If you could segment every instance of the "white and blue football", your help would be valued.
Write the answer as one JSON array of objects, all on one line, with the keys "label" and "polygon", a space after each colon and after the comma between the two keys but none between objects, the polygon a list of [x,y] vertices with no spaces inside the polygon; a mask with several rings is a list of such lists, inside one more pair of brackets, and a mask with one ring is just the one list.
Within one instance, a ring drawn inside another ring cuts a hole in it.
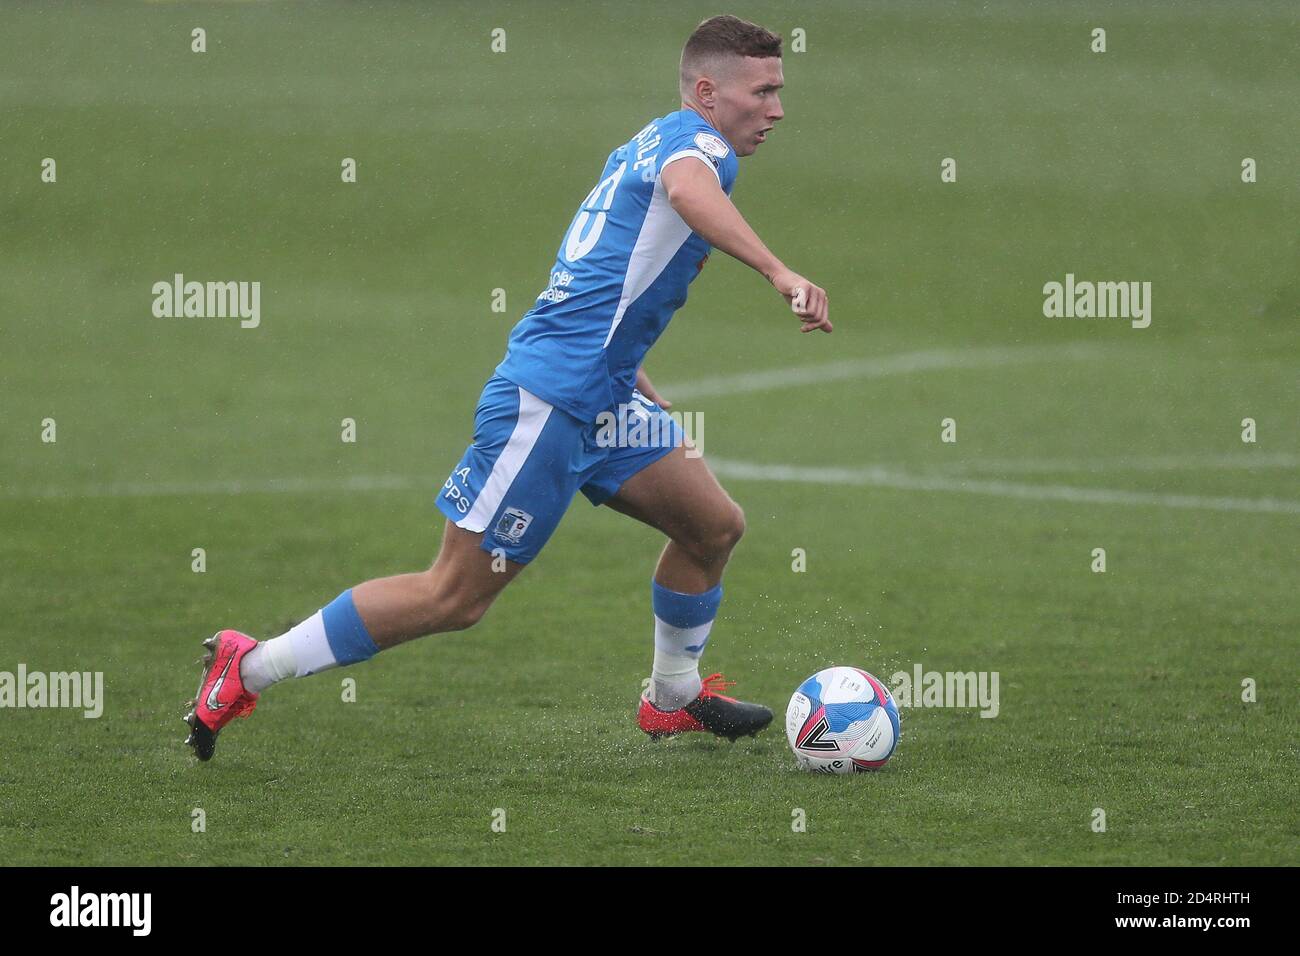
[{"label": "white and blue football", "polygon": [[787,738],[801,768],[824,773],[852,773],[878,769],[886,763],[894,751],[900,736],[899,710],[891,694],[877,678],[858,667],[834,666],[820,671],[803,682],[791,697],[786,714]]}]

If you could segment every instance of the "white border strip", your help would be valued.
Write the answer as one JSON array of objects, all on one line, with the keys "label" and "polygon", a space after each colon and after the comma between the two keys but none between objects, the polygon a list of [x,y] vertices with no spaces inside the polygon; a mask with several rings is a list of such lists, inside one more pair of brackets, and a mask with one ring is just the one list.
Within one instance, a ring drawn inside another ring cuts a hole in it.
[{"label": "white border strip", "polygon": [[980,347],[920,351],[876,358],[844,360],[815,365],[713,377],[695,381],[657,386],[661,394],[673,401],[715,396],[727,396],[804,385],[818,385],[835,381],[876,378],[921,371],[988,368],[1045,361],[1096,359],[1105,353],[1107,349],[1092,343],[1070,343],[1066,345],[1038,347]]},{"label": "white border strip", "polygon": [[495,461],[468,514],[456,522],[457,526],[475,533],[482,532],[495,514],[536,444],[554,407],[521,386],[517,386],[519,404],[516,422],[507,443]]},{"label": "white border strip", "polygon": [[717,476],[737,479],[816,484],[882,487],[908,491],[957,492],[1029,500],[1045,500],[1092,504],[1153,506],[1167,508],[1300,514],[1300,501],[1267,498],[1255,499],[1174,494],[1055,485],[1042,485],[913,474],[876,467],[857,469],[769,465],[711,458],[710,465]]},{"label": "white border strip", "polygon": [[[1172,508],[1300,514],[1300,501],[1267,498],[1259,499],[1172,494],[979,480],[909,472],[894,467],[822,468],[762,464],[710,458],[708,463],[719,477],[749,480],[836,485],[881,487],[912,491],[960,492],[1032,500],[1054,500],[1078,503],[1143,505]],[[0,500],[16,500],[173,497],[218,495],[351,493],[432,489],[438,486],[427,477],[358,476],[332,479],[280,479],[150,483],[138,482],[72,487],[0,488]]]},{"label": "white border strip", "polygon": [[936,464],[932,470],[943,473],[988,472],[996,473],[1111,472],[1155,471],[1245,470],[1271,468],[1290,469],[1300,467],[1300,455],[1258,452],[1244,447],[1239,454],[1193,456],[1140,456],[1112,459],[975,459],[947,464]]},{"label": "white border strip", "polygon": [[0,487],[0,500],[13,500],[176,497],[193,496],[236,496],[250,494],[299,494],[398,491],[440,487],[428,477],[417,479],[398,476],[362,476],[334,478],[299,478],[221,479],[205,481],[119,482],[78,486]]}]

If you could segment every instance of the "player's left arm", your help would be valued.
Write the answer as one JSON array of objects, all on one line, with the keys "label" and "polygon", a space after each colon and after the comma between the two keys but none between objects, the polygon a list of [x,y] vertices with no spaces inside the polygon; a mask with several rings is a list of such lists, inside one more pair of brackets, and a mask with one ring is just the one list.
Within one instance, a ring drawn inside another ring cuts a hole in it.
[{"label": "player's left arm", "polygon": [[642,367],[638,368],[635,387],[639,392],[665,410],[671,409],[672,403],[659,395]]},{"label": "player's left arm", "polygon": [[765,245],[722,189],[719,177],[707,162],[690,156],[681,158],[663,168],[659,177],[672,207],[689,227],[710,244],[760,272],[788,302],[803,324],[801,331],[832,332],[825,290],[790,269]]}]

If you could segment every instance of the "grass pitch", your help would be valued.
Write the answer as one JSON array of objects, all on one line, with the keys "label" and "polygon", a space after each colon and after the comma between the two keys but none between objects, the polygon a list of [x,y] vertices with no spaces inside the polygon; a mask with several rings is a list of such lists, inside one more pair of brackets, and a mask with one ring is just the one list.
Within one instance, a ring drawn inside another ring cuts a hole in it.
[{"label": "grass pitch", "polygon": [[[542,288],[564,227],[612,148],[676,105],[675,68],[682,40],[713,5],[7,5],[0,14],[0,316],[0,670],[103,671],[106,710],[96,721],[69,710],[0,710],[0,861],[45,864],[826,863],[831,864],[1297,864],[1298,429],[1297,249],[1295,11],[1289,4],[892,4],[747,5],[733,11],[785,34],[806,30],[807,52],[786,54],[785,121],[740,172],[734,200],[779,256],[830,291],[835,334],[806,336],[755,274],[717,254],[646,366],[665,396],[707,418],[704,451],[749,518],[704,666],[741,681],[737,692],[778,710],[806,675],[835,662],[873,671],[998,671],[999,716],[963,709],[904,709],[900,749],[883,773],[833,779],[796,772],[779,724],[756,740],[647,742],[631,717],[651,651],[648,584],[660,544],[657,534],[579,497],[549,546],[473,631],[414,642],[358,667],[273,687],[252,719],[226,730],[212,764],[196,765],[182,744],[181,702],[193,695],[199,640],[224,625],[272,636],[359,580],[427,565],[441,529],[432,496],[469,441],[475,402],[513,324]],[[262,282],[262,321],[153,318],[150,285],[174,275]],[[1153,323],[1044,318],[1042,286],[1066,277],[1152,282]],[[719,376],[815,368],[812,383],[739,389]],[[357,160],[358,182],[340,182],[343,158]],[[207,53],[190,52],[193,28],[206,29]],[[356,444],[339,441],[343,418],[357,422]],[[957,443],[940,442],[942,419],[955,419]],[[1089,50],[1096,26],[1107,29],[1107,52]],[[57,161],[57,183],[41,182],[43,158]],[[957,160],[957,182],[939,181],[946,157]]]}]

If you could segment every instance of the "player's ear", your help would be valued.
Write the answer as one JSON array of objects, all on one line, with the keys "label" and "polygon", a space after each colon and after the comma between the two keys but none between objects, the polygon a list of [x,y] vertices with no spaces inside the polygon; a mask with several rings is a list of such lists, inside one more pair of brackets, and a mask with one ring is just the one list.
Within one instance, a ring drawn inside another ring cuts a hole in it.
[{"label": "player's ear", "polygon": [[695,92],[697,100],[701,105],[711,108],[714,104],[717,90],[716,85],[711,77],[705,75],[698,78],[695,83]]}]

